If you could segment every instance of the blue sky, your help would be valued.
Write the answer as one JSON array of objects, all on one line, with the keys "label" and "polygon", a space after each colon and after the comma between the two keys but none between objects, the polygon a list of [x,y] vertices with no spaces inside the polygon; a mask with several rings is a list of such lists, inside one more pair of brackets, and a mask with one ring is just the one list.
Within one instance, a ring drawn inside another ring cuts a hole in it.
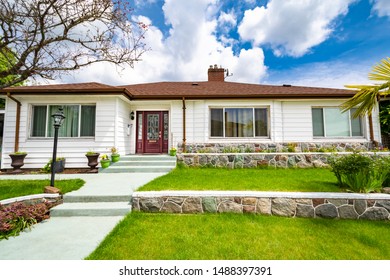
[{"label": "blue sky", "polygon": [[140,21],[150,24],[145,40],[150,50],[142,55],[142,60],[136,64],[134,69],[126,69],[118,73],[111,70],[112,66],[102,65],[92,67],[84,71],[82,76],[77,74],[66,78],[66,82],[96,81],[114,85],[163,81],[199,81],[207,79],[207,69],[209,65],[216,64],[228,69],[234,75],[226,81],[271,84],[285,84],[342,88],[346,84],[368,83],[367,75],[373,65],[390,55],[390,0],[267,0],[226,1],[218,0],[129,0],[134,9],[133,20]]}]

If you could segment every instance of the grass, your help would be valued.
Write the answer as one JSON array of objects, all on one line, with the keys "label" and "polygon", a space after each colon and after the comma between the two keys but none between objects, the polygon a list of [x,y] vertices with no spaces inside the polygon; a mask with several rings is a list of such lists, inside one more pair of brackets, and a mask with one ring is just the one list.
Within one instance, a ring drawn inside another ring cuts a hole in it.
[{"label": "grass", "polygon": [[120,222],[99,246],[87,259],[100,260],[119,260],[123,259],[144,260],[249,260],[265,259],[270,260],[364,260],[368,259],[381,260],[390,260],[390,247],[389,222],[380,222],[357,220],[332,220],[320,219],[288,218],[268,216],[233,214],[213,214],[191,215],[156,214],[133,212]]},{"label": "grass", "polygon": [[299,169],[284,169],[280,168],[274,169],[227,169],[205,168],[192,168],[178,167],[169,173],[150,182],[139,189],[139,191],[181,190],[233,190],[268,191],[291,191],[314,192],[338,192],[342,191],[337,185],[337,180],[334,174],[328,169],[319,168]]},{"label": "grass", "polygon": [[[37,194],[43,193],[44,187],[50,185],[50,180],[0,180],[0,200],[16,197],[28,195]],[[60,189],[61,193],[65,193],[77,190],[84,185],[85,181],[78,179],[71,179],[69,180],[59,180],[55,181],[55,186]]]}]

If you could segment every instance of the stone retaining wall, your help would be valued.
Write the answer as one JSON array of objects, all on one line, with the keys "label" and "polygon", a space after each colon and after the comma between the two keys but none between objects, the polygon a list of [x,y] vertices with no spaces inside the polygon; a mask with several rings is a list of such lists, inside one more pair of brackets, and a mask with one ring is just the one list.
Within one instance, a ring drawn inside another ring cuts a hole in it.
[{"label": "stone retaining wall", "polygon": [[132,198],[132,211],[191,214],[210,213],[245,213],[293,217],[318,218],[358,219],[373,220],[390,220],[390,195],[386,194],[360,194],[338,193],[301,193],[279,192],[267,192],[209,191],[202,192],[192,191],[163,191],[159,192],[134,192]]},{"label": "stone retaining wall", "polygon": [[[336,155],[333,153],[179,153],[177,156],[177,163],[190,167],[214,167],[237,168],[251,168],[268,166],[273,167],[281,167],[285,168],[290,167],[308,168],[311,167],[326,167],[328,162],[328,157]],[[373,156],[377,155],[380,156],[389,156],[390,152],[375,153],[371,152],[364,153]],[[351,152],[341,152],[336,154],[340,156],[342,155],[351,154]]]},{"label": "stone retaining wall", "polygon": [[[274,142],[267,143],[258,143],[187,143],[185,146],[187,153],[220,153],[239,152],[243,153],[260,152],[303,152],[307,153],[312,152],[342,152],[365,151],[370,150],[372,144],[368,142],[306,142],[272,143]],[[178,147],[178,153],[183,152],[183,144],[179,142]]]},{"label": "stone retaining wall", "polygon": [[43,203],[47,202],[52,204],[54,206],[62,203],[63,199],[61,195],[57,194],[37,194],[35,195],[31,195],[13,198],[2,200],[0,201],[0,205],[9,205],[13,203],[20,202],[22,202],[27,205],[34,205],[39,203]]}]

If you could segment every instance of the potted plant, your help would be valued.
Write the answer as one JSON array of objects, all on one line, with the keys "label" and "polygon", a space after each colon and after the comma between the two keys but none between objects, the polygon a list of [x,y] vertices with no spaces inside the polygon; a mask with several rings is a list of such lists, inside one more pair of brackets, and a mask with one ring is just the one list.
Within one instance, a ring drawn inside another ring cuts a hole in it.
[{"label": "potted plant", "polygon": [[172,147],[170,150],[170,156],[176,156],[176,153],[177,151],[175,147]]},{"label": "potted plant", "polygon": [[108,168],[110,165],[110,161],[109,157],[105,154],[104,153],[101,157],[100,163],[102,168]]},{"label": "potted plant", "polygon": [[[54,172],[56,173],[60,173],[64,171],[65,165],[65,158],[63,157],[58,157],[57,159],[56,157],[56,162],[54,166]],[[43,167],[41,171],[46,173],[50,173],[51,172],[52,160],[50,159],[48,163]]]},{"label": "potted plant", "polygon": [[18,151],[10,154],[9,155],[11,159],[11,165],[14,169],[13,168],[13,173],[20,173],[24,172],[20,169],[24,164],[24,160],[27,155],[27,153],[25,152]]},{"label": "potted plant", "polygon": [[57,159],[56,157],[56,162],[54,166],[55,173],[60,173],[64,171],[65,167],[65,158],[63,157],[58,157]]},{"label": "potted plant", "polygon": [[120,158],[120,156],[118,152],[118,149],[115,147],[113,147],[109,150],[111,150],[111,161],[114,162],[118,162]]},{"label": "potted plant", "polygon": [[92,173],[96,173],[97,171],[96,167],[98,164],[98,160],[100,153],[99,153],[92,151],[88,151],[85,155],[88,159],[88,166],[91,168],[89,172]]}]

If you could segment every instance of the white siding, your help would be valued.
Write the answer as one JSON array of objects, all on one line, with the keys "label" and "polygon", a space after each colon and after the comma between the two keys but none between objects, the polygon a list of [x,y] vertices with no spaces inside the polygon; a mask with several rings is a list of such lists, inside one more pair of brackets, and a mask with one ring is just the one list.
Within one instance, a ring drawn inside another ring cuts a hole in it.
[{"label": "white siding", "polygon": [[[187,109],[187,143],[229,143],[272,142],[361,142],[369,141],[369,129],[367,117],[364,120],[364,138],[313,138],[311,110],[312,106],[333,107],[337,107],[344,101],[340,100],[272,100],[252,99],[250,100],[222,100],[186,101]],[[270,138],[209,138],[209,109],[219,107],[269,107],[270,124]],[[182,117],[181,101],[172,107],[172,113],[176,112],[172,118],[172,131],[179,143],[182,141],[182,133],[181,129]],[[379,139],[380,132],[377,112],[373,112],[373,116],[375,139]]]},{"label": "white siding", "polygon": [[[116,101],[117,97],[89,96],[75,96],[71,98],[63,96],[18,96],[15,98],[22,103],[20,125],[19,151],[26,151],[28,155],[25,160],[24,168],[41,168],[52,158],[53,138],[30,138],[31,106],[35,104],[39,105],[54,104],[96,104],[96,126],[95,137],[87,138],[59,138],[57,153],[58,157],[66,157],[66,168],[88,167],[85,153],[90,150],[102,153],[108,153],[110,147],[115,146],[115,131]],[[14,145],[16,113],[16,104],[14,101],[7,99],[5,119],[1,168],[12,168],[10,165],[11,162],[8,154],[14,151]]]},{"label": "white siding", "polygon": [[130,154],[130,147],[132,139],[131,136],[129,127],[131,123],[130,116],[131,108],[129,103],[117,97],[116,102],[117,113],[116,116],[116,136],[115,147],[118,148],[118,152],[123,155],[126,154]]},{"label": "white siding", "polygon": [[311,104],[307,102],[296,102],[282,101],[282,112],[283,130],[281,142],[305,142],[312,141],[313,136],[312,131],[311,106]]}]

